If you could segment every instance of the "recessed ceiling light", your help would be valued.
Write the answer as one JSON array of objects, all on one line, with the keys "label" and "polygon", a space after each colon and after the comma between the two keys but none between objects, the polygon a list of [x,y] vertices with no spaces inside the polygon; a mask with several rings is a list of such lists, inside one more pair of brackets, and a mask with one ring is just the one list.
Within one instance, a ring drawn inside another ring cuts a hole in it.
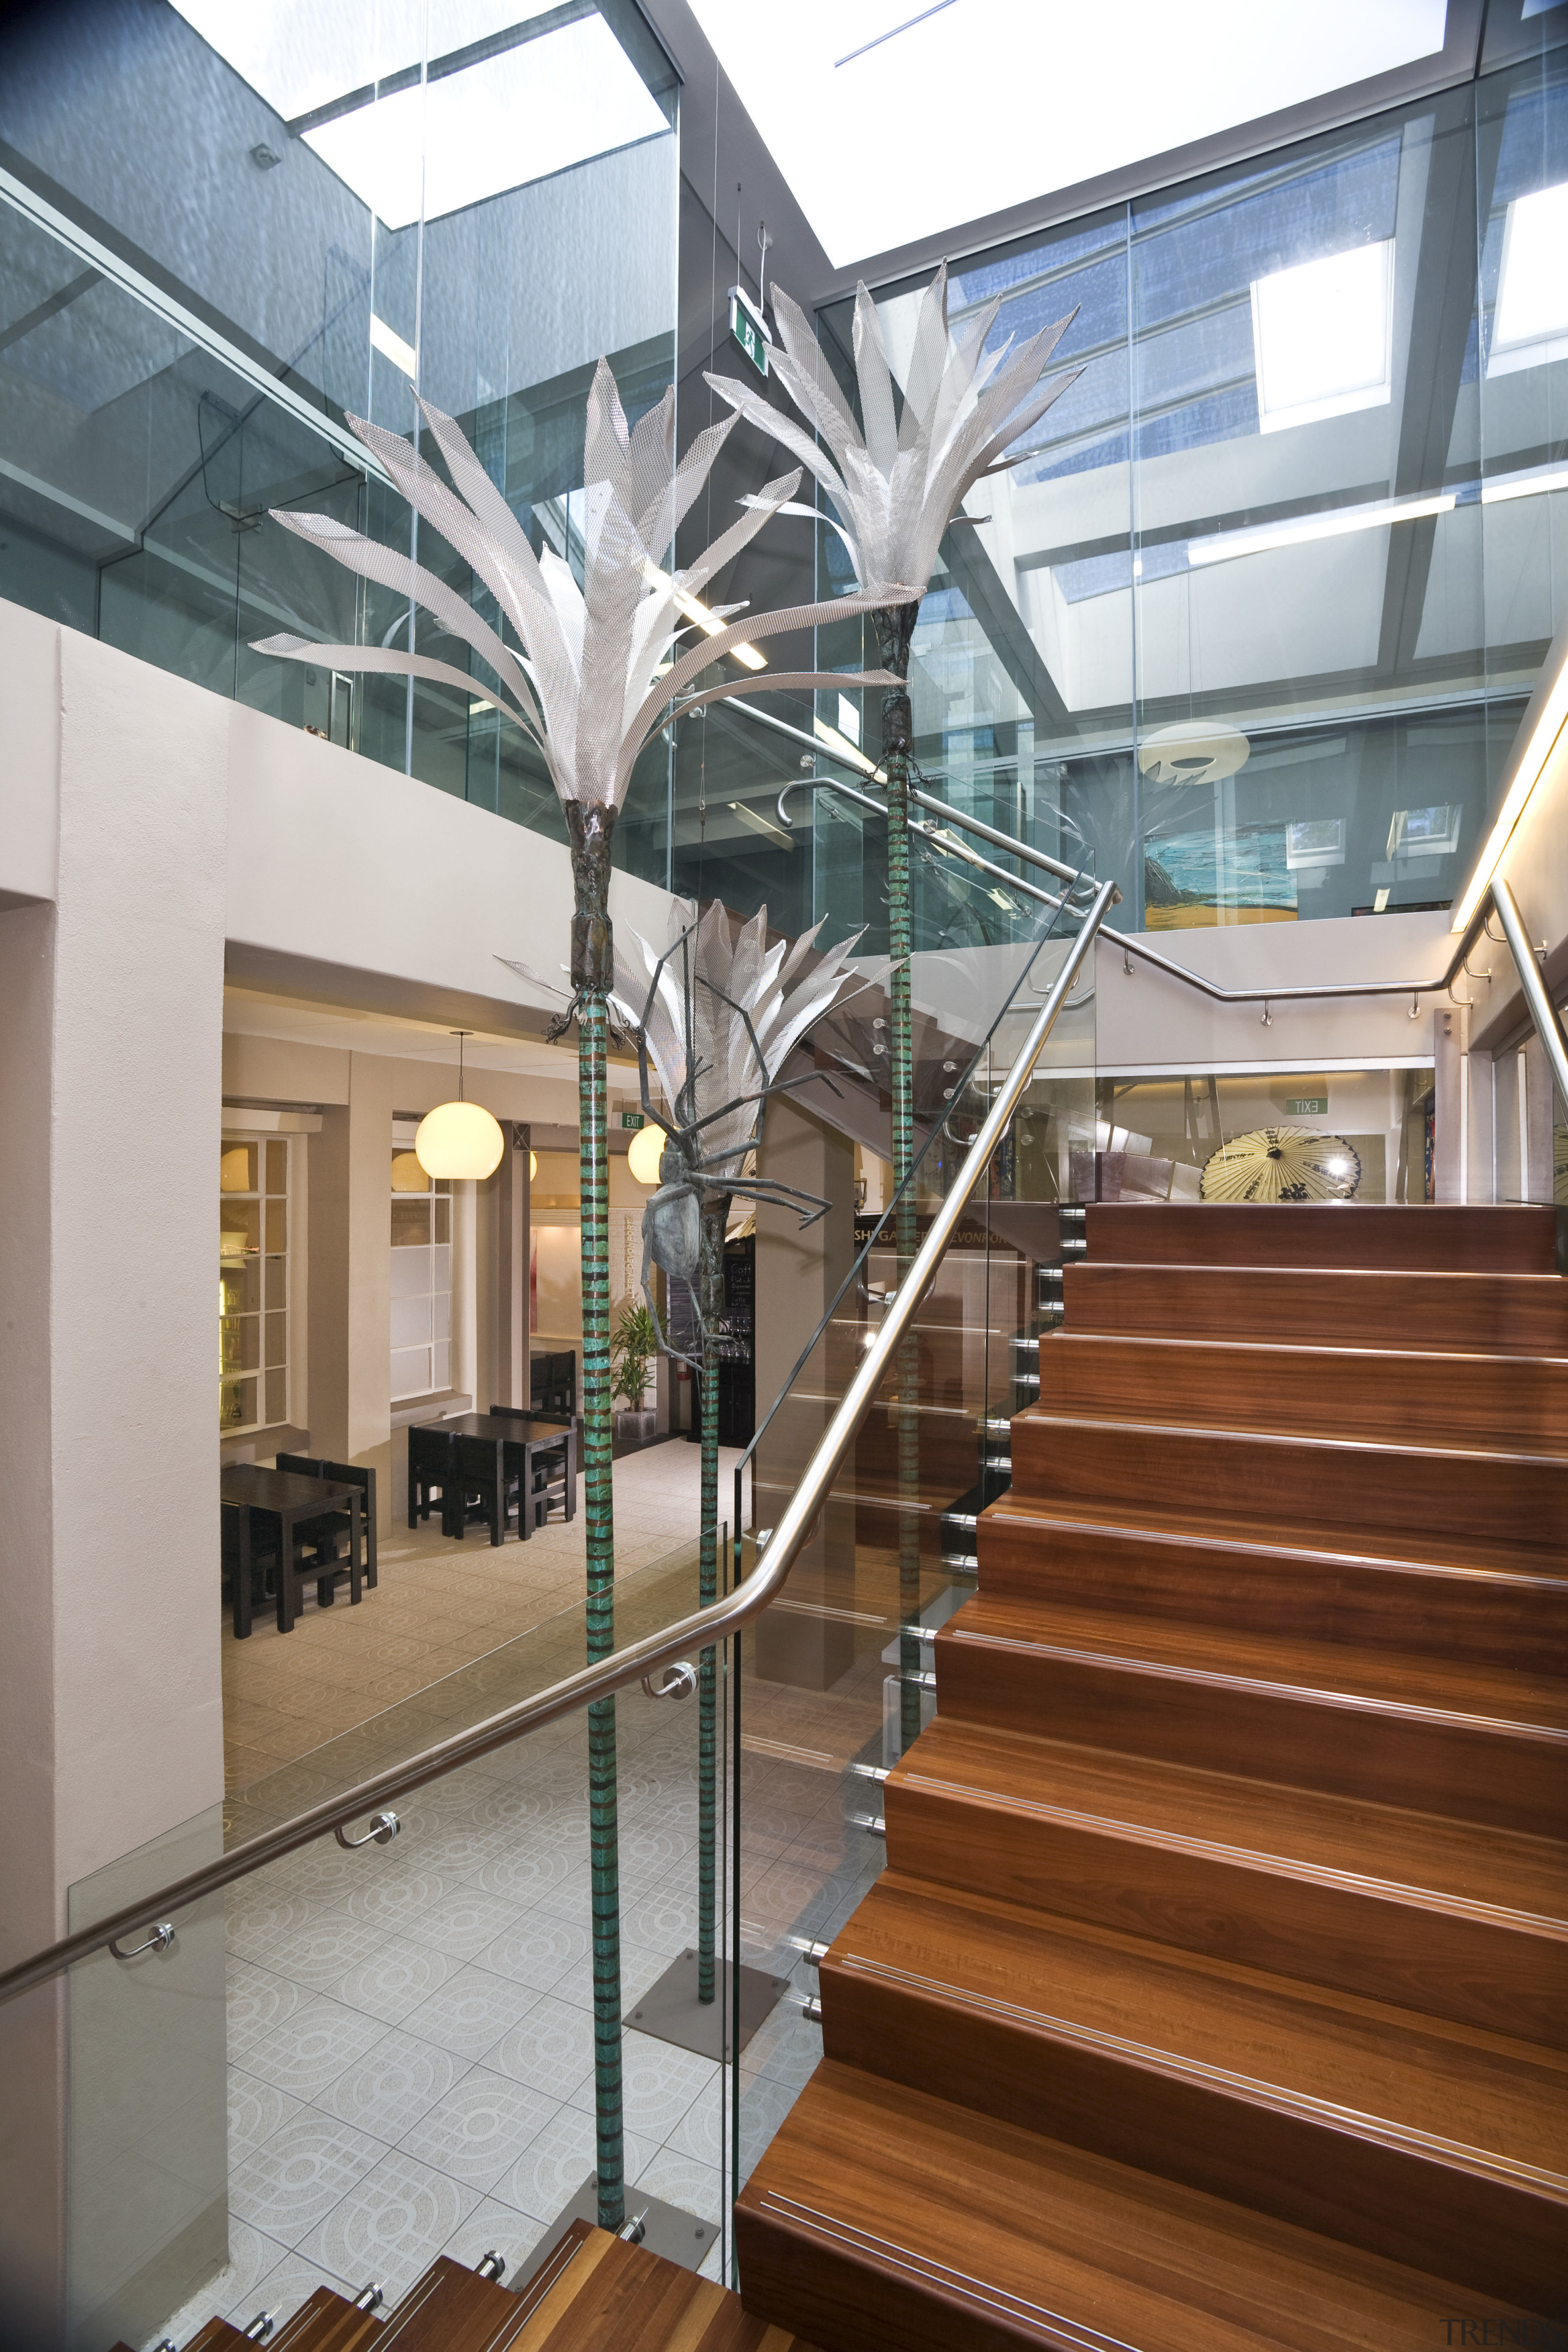
[{"label": "recessed ceiling light", "polygon": [[1268,433],[1386,403],[1391,397],[1394,241],[1390,239],[1350,248],[1270,274],[1252,283],[1251,295],[1259,431]]},{"label": "recessed ceiling light", "polygon": [[1189,541],[1187,551],[1188,564],[1196,568],[1249,555],[1449,512],[1457,504],[1457,492],[1447,491],[1423,498],[1381,501],[1327,510],[1252,529],[1210,534]]},{"label": "recessed ceiling light", "polygon": [[372,312],[370,318],[369,339],[373,347],[379,351],[412,380],[417,377],[417,357],[414,347],[397,334],[378,314]]}]

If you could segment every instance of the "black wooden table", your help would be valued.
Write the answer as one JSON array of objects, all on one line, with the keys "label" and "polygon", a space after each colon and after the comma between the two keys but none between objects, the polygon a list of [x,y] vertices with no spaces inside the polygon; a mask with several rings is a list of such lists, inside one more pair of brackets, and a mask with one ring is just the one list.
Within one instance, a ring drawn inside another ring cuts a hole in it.
[{"label": "black wooden table", "polygon": [[[237,1515],[238,1558],[235,1574],[233,1628],[237,1639],[251,1633],[251,1515],[258,1512],[274,1520],[278,1529],[277,1622],[280,1633],[293,1630],[301,1586],[313,1579],[296,1559],[296,1532],[301,1524],[346,1508],[350,1520],[349,1575],[352,1603],[362,1599],[362,1491],[358,1486],[242,1464],[220,1471],[220,1503]],[[334,1570],[315,1576],[319,1605],[332,1606]]]},{"label": "black wooden table", "polygon": [[[464,1532],[463,1481],[458,1464],[460,1441],[467,1440],[496,1447],[495,1491],[503,1497],[505,1475],[514,1468],[519,1475],[519,1533],[527,1541],[533,1531],[531,1500],[535,1456],[564,1451],[564,1517],[574,1517],[578,1468],[576,1427],[573,1422],[508,1410],[499,1413],[468,1413],[417,1427],[425,1438],[447,1437],[452,1454],[452,1475],[442,1490],[443,1533],[459,1538]],[[504,1512],[498,1504],[491,1519],[491,1544],[502,1541]]]}]

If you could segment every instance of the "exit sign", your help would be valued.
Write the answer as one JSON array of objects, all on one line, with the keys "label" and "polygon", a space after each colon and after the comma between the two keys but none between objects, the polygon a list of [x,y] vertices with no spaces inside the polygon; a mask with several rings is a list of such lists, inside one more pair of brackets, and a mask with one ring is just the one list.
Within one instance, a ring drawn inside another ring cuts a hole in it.
[{"label": "exit sign", "polygon": [[758,373],[765,378],[768,374],[767,339],[764,325],[760,313],[739,287],[730,289],[730,320],[732,338]]},{"label": "exit sign", "polygon": [[623,1109],[620,1114],[620,1126],[622,1130],[640,1130],[645,1123],[644,1114],[639,1111],[630,1111]]},{"label": "exit sign", "polygon": [[1287,1099],[1285,1108],[1287,1116],[1306,1117],[1325,1117],[1328,1112],[1328,1100],[1326,1097],[1307,1097]]}]

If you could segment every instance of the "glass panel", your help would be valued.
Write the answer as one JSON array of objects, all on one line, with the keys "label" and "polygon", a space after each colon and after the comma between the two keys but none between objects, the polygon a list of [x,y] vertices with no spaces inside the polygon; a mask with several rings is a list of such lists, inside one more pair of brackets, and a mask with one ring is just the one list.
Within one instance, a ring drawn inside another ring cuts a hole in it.
[{"label": "glass panel", "polygon": [[436,1244],[445,1244],[450,1241],[450,1199],[437,1198],[434,1203],[434,1232]]},{"label": "glass panel", "polygon": [[287,1315],[280,1313],[271,1313],[266,1316],[266,1360],[268,1367],[280,1367],[287,1361]]},{"label": "glass panel", "polygon": [[220,1381],[220,1430],[226,1433],[256,1425],[258,1422],[257,1382],[251,1380]]},{"label": "glass panel", "polygon": [[258,1189],[257,1171],[258,1148],[255,1144],[225,1142],[220,1150],[220,1190],[224,1192],[255,1192]]},{"label": "glass panel", "polygon": [[391,1238],[394,1248],[426,1246],[430,1243],[430,1211],[428,1202],[423,1200],[394,1198],[391,1207]]},{"label": "glass panel", "polygon": [[221,1200],[219,1246],[220,1263],[228,1264],[242,1261],[247,1255],[259,1253],[261,1234],[261,1209],[258,1202],[230,1198]]},{"label": "glass panel", "polygon": [[412,1149],[397,1148],[393,1150],[391,1189],[395,1193],[427,1193],[431,1189],[431,1181]]},{"label": "glass panel", "polygon": [[431,1303],[427,1294],[410,1297],[391,1301],[391,1339],[394,1350],[429,1342],[431,1336]]},{"label": "glass panel", "polygon": [[430,1394],[434,1388],[431,1371],[431,1350],[427,1346],[392,1350],[391,1362],[391,1392],[393,1401]]},{"label": "glass panel", "polygon": [[[70,2273],[79,2343],[186,2341],[216,2313],[246,2326],[266,2308],[280,2327],[322,2279],[382,2284],[388,2309],[439,2252],[469,2265],[495,2246],[514,2285],[526,2277],[549,2225],[595,2173],[593,1953],[585,1722],[580,1713],[397,1801],[400,1836],[348,1854],[329,1836],[174,1917],[171,1947],[130,1963],[100,1957],[73,1971],[69,2006],[71,2113]],[[650,1996],[672,1969],[681,1992],[698,1928],[699,1712],[694,1701],[650,1701],[635,1685],[616,1701],[626,2182],[686,2216],[690,2255],[715,2277],[728,2192],[721,1991],[690,2046],[661,2035]],[[586,1624],[579,1605],[394,1706],[232,1794],[226,1803],[72,1888],[68,1922],[75,1928],[335,1790],[343,1790],[558,1680],[583,1664]],[[617,1640],[629,1642],[689,1612],[697,1600],[694,1545],[617,1580]],[[355,2152],[327,2180],[305,2227],[289,2200],[315,2115]],[[727,1840],[717,1840],[717,1922],[728,1917]],[[385,2193],[390,2149],[418,2208]]]},{"label": "glass panel", "polygon": [[266,1418],[268,1424],[277,1425],[287,1420],[287,1372],[279,1369],[267,1371],[265,1382],[266,1402]]},{"label": "glass panel", "polygon": [[280,1140],[268,1140],[266,1148],[266,1190],[270,1194],[284,1194],[287,1190],[288,1160],[288,1142]]},{"label": "glass panel", "polygon": [[281,1257],[272,1257],[264,1261],[265,1272],[266,1304],[268,1309],[279,1310],[286,1309],[288,1302],[287,1262]]},{"label": "glass panel", "polygon": [[254,1259],[249,1263],[220,1263],[220,1314],[227,1316],[258,1308],[260,1302],[260,1259]]},{"label": "glass panel", "polygon": [[[271,520],[277,508],[326,513],[409,553],[413,520],[343,423],[348,410],[407,436],[421,430],[414,388],[457,418],[538,548],[581,479],[585,394],[595,360],[607,352],[634,419],[673,382],[678,186],[675,76],[639,16],[621,0],[489,46],[463,68],[440,70],[445,47],[494,35],[504,13],[451,5],[397,12],[344,0],[329,46],[278,38],[276,19],[204,8],[127,20],[112,43],[84,42],[68,10],[7,26],[0,62],[15,195],[3,203],[0,320],[9,348],[0,381],[0,437],[9,455],[0,539],[0,592],[218,691],[562,838],[557,799],[540,762],[499,719],[482,668],[470,693],[268,657],[252,648],[280,627],[332,641],[385,643],[403,616],[390,591],[361,583]],[[637,778],[618,852],[666,881],[668,794]],[[465,566],[426,530],[419,555],[500,620]],[[144,262],[173,316],[102,261],[103,242]],[[302,135],[290,123],[337,100],[336,112]],[[46,191],[52,226],[33,216],[29,187]],[[416,646],[452,654],[421,617]],[[149,166],[146,123],[167,129]],[[521,143],[502,124],[532,123]]]},{"label": "glass panel", "polygon": [[[916,1738],[934,1706],[928,1642],[975,1588],[978,1514],[1010,1483],[1010,1414],[1038,1395],[1041,1339],[1061,1317],[1061,1256],[1082,1245],[1078,1187],[1094,1170],[1095,1021],[1092,974],[1061,1010],[1028,1090],[921,1309],[909,1351],[889,1374],[783,1594],[742,1638],[731,1739],[738,1827],[734,1948],[744,1967],[789,1979],[791,1989],[741,2052],[733,2121],[737,2187],[742,2183],[821,2056],[820,2029],[802,2012],[816,1988],[808,1948],[835,1935],[884,1864],[878,1781]],[[915,954],[917,1161],[911,1183],[917,1235],[956,1180],[1001,1078],[1011,1066],[1067,954],[1068,939],[1046,936],[1036,944]],[[759,1240],[759,1388],[781,1390],[736,1475],[737,1570],[746,1573],[881,1321],[884,1297],[900,1281],[896,1203],[864,1211],[826,1318],[795,1363],[771,1369],[769,1297],[776,1276]],[[817,1032],[817,1050],[838,1076],[877,1067],[880,1010],[853,1005]],[[912,1461],[900,1444],[911,1411],[918,1440]],[[879,1153],[866,1180],[885,1186]]]},{"label": "glass panel", "polygon": [[266,1205],[266,1225],[267,1249],[269,1255],[285,1253],[288,1244],[288,1214],[286,1199],[268,1199]]}]

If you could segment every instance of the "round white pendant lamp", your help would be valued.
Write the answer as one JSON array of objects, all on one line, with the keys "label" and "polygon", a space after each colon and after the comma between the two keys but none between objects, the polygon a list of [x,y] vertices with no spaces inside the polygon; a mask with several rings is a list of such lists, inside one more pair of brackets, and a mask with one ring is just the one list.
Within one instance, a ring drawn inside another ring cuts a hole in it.
[{"label": "round white pendant lamp", "polygon": [[629,1144],[627,1158],[629,1171],[635,1181],[647,1187],[656,1187],[659,1181],[659,1164],[667,1139],[664,1129],[650,1121],[634,1134]]},{"label": "round white pendant lamp", "polygon": [[489,1177],[500,1163],[504,1149],[503,1132],[493,1116],[481,1106],[463,1100],[462,1041],[468,1032],[456,1032],[459,1041],[459,1098],[438,1106],[422,1118],[415,1137],[415,1152],[420,1165],[432,1179],[482,1180]]}]

